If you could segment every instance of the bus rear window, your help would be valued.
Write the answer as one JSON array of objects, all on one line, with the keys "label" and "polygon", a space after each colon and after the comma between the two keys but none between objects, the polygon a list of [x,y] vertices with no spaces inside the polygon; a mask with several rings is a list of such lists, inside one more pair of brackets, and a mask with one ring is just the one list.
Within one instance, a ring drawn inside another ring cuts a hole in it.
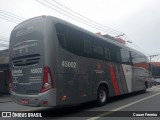
[{"label": "bus rear window", "polygon": [[[12,31],[10,39],[10,51],[12,58],[15,58],[21,56],[26,56],[32,54],[34,55],[37,54],[43,55],[44,53],[44,49],[43,51],[44,45],[44,27],[45,29],[44,19],[40,18],[35,18],[24,22],[19,25]],[[27,64],[29,64],[28,62]]]}]

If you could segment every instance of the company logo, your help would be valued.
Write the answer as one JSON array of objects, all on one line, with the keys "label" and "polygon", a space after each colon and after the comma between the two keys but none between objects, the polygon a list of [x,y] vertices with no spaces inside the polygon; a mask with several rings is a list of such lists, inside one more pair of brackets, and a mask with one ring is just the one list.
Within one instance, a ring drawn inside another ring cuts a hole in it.
[{"label": "company logo", "polygon": [[2,117],[11,117],[11,112],[2,112]]},{"label": "company logo", "polygon": [[[27,117],[42,117],[41,113],[31,113],[19,112],[0,112],[0,118],[1,117],[22,117],[20,118]],[[2,113],[2,116],[1,114]]]}]

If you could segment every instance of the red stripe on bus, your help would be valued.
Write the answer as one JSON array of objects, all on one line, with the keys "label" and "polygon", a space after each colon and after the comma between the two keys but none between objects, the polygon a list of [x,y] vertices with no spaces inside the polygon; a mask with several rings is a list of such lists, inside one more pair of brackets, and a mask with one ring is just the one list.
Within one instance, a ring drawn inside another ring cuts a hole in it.
[{"label": "red stripe on bus", "polygon": [[110,73],[113,85],[115,93],[116,96],[120,95],[119,88],[116,78],[116,77],[112,64],[110,64]]}]

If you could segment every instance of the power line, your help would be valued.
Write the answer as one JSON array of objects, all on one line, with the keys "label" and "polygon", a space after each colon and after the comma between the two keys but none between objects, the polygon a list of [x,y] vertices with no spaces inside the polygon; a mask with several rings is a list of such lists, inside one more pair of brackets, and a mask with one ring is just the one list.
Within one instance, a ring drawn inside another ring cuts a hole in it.
[{"label": "power line", "polygon": [[87,20],[81,18],[72,14],[72,13],[66,11],[55,5],[51,3],[46,0],[44,0],[45,2],[53,6],[66,13],[72,16],[85,22],[89,24],[97,27],[102,29],[102,30],[106,31],[106,29],[102,27],[87,21]]},{"label": "power line", "polygon": [[12,17],[7,15],[8,14],[2,13],[0,11],[0,16],[4,18],[7,18],[13,21],[18,23],[22,21],[16,19]]},{"label": "power line", "polygon": [[[124,33],[121,32],[110,28],[109,27],[105,26],[104,25],[100,24],[72,10],[73,10],[56,1],[56,0],[51,0],[53,1],[64,8],[72,12],[72,13],[74,13],[74,14],[78,15],[84,18],[85,19],[89,20],[91,22],[95,23],[96,25],[98,25],[106,29],[106,28],[110,30],[119,33],[119,34],[124,34],[127,37],[127,40],[130,39]],[[132,42],[133,43],[132,45],[137,49],[139,49],[140,51],[145,51],[142,48],[135,44],[135,43]],[[44,0],[45,2],[46,0]],[[54,5],[55,6],[55,5]],[[134,45],[133,44],[134,44]]]},{"label": "power line", "polygon": [[[2,37],[0,37],[0,47],[3,48],[8,48],[9,46],[9,42],[6,38]],[[2,42],[2,43],[1,44],[1,42]]]},{"label": "power line", "polygon": [[[51,1],[53,1],[60,5],[66,9],[72,12],[73,13],[68,12],[59,7],[58,7],[55,5],[51,3],[46,0],[42,0],[46,2],[46,3],[50,4],[48,5],[38,0],[35,0],[38,2],[53,10],[54,10],[66,16],[82,23],[97,29],[100,29],[106,32],[110,31],[113,34],[118,33],[116,34],[121,33],[122,35],[122,32],[117,31],[102,25],[86,17],[84,17],[84,16],[76,12],[75,12],[69,8],[61,4],[54,0]],[[22,22],[25,19],[21,17],[16,15],[0,9],[0,16],[1,14],[0,18],[2,18],[3,19],[17,24],[18,23]],[[76,14],[79,16],[83,17],[84,18],[86,19],[85,20],[72,14],[72,13]],[[59,10],[55,9],[52,7],[50,7],[52,6],[53,6],[59,9]],[[140,47],[137,49],[141,49],[143,51],[145,51],[140,48]],[[127,38],[127,39],[129,38],[125,35]],[[61,12],[62,10],[64,12]],[[61,11],[59,11],[60,9]],[[49,5],[50,5],[52,5],[50,6]],[[91,22],[88,22],[89,21]]]},{"label": "power line", "polygon": [[18,24],[18,22],[11,20],[7,18],[1,17],[0,15],[0,18],[8,21],[14,23]]},{"label": "power line", "polygon": [[18,24],[19,23],[25,20],[21,17],[14,14],[8,12],[0,9],[0,18],[8,21],[14,23]]},{"label": "power line", "polygon": [[[53,10],[66,16],[79,22],[89,26],[97,29],[102,30],[105,32],[107,32],[109,31],[105,29],[96,25],[81,18],[76,16],[71,13],[67,12],[59,7],[56,6],[49,2],[45,0],[44,0],[45,2],[45,3],[38,0],[35,1],[40,2],[38,3],[42,4],[47,7]],[[116,33],[116,35],[119,34],[115,32],[111,31],[110,32],[110,33],[115,34]],[[59,9],[60,10],[58,10],[54,8],[53,7],[53,6]]]},{"label": "power line", "polygon": [[145,51],[145,50],[140,47],[138,46],[140,45],[138,45],[131,40],[125,33],[124,36],[124,37],[126,40],[131,42],[131,44],[128,44],[128,46],[133,47],[133,48],[138,50],[146,54],[147,55]]},{"label": "power line", "polygon": [[[47,1],[48,0],[43,0],[43,2],[42,2],[38,0],[35,0],[38,2],[53,10],[54,10],[64,15],[73,19],[89,26],[93,27],[97,29],[102,30],[106,32],[111,32],[109,33],[115,34],[115,33],[119,35],[119,34],[123,34],[124,36],[124,33],[111,29],[98,23],[94,21],[89,19],[90,18],[85,17],[82,15],[76,12],[75,12],[69,8],[63,5],[55,0],[51,0],[53,1],[57,4],[70,11],[70,12],[67,11],[63,9],[52,3]],[[134,43],[130,45],[134,46],[132,47],[141,51],[145,51],[139,47]],[[128,40],[129,38],[125,35],[127,39]],[[56,8],[58,9],[55,9]]]},{"label": "power line", "polygon": [[10,15],[8,16],[12,16],[22,21],[26,18],[24,18],[22,17],[12,13],[5,11],[1,9],[0,10],[0,11],[4,13]]},{"label": "power line", "polygon": [[62,14],[70,18],[79,22],[87,25],[94,28],[98,29],[99,28],[92,25],[88,24],[83,21],[79,20],[75,18],[73,18],[73,16],[68,15],[62,12],[57,10],[58,9],[54,9],[54,8],[49,6],[49,5],[46,4],[41,2],[42,1],[36,0],[38,2],[51,9],[56,11],[57,12]]},{"label": "power line", "polygon": [[0,42],[0,47],[9,47],[9,45],[1,43]]},{"label": "power line", "polygon": [[[83,18],[80,19],[85,18],[82,20],[84,20],[90,23],[103,29],[108,30],[113,33],[120,33],[118,34],[123,33],[116,30],[110,28],[100,24],[101,23],[98,23],[80,14],[65,6],[54,0],[51,1],[53,1],[66,9],[75,14]],[[47,0],[43,0],[45,1]],[[54,6],[55,6],[55,5],[54,4]],[[71,14],[71,13],[70,12],[70,14]],[[73,15],[73,14],[72,13],[72,15]]]},{"label": "power line", "polygon": [[[110,32],[116,34],[114,33],[119,34],[121,34],[122,36],[122,34],[126,37],[125,40],[129,40],[130,41],[128,37],[129,36],[127,36],[123,33],[118,31],[105,26],[98,23],[80,14],[67,7],[60,3],[55,0],[52,0],[52,1],[61,6],[64,8],[65,8],[65,10],[59,7],[57,7],[57,5],[51,3],[46,0],[42,0],[49,4],[57,8],[62,11],[64,11],[64,12],[69,14],[77,18],[93,25],[106,32],[107,29],[107,33],[109,30]],[[144,52],[144,50],[140,47],[134,43],[132,42],[131,46],[134,48]],[[71,11],[69,12],[65,11],[67,10]],[[77,17],[77,15],[80,16],[80,17]],[[83,18],[80,18],[81,16]],[[76,17],[75,15],[76,13]]]},{"label": "power line", "polygon": [[[88,19],[87,20],[96,24],[104,28],[105,30],[107,28],[108,29],[115,32],[122,34],[122,32],[115,30],[101,24],[90,19],[80,14],[65,6],[55,0],[51,0],[63,7],[75,14],[80,16],[84,18],[84,19]],[[45,1],[46,1],[47,0],[45,0]]]}]

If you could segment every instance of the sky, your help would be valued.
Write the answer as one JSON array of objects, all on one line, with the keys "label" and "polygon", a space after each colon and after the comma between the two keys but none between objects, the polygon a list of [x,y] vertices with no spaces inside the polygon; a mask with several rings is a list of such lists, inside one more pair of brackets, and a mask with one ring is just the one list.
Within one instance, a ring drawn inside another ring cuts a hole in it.
[{"label": "sky", "polygon": [[[160,54],[160,9],[159,4],[160,6],[160,0],[56,0],[59,4],[56,3],[55,0],[1,0],[0,7],[0,39],[9,39],[11,31],[17,24],[4,19],[4,11],[14,14],[20,17],[24,20],[34,17],[42,15],[49,15],[54,16],[67,21],[90,31],[94,33],[100,32],[103,34],[111,34],[116,33],[117,35],[123,33],[127,36],[127,40],[132,41],[132,43],[127,43],[127,45],[139,50],[148,55]],[[96,26],[93,27],[93,22],[91,26],[84,24],[82,24],[89,19],[95,22],[105,26],[105,32],[103,26],[103,30]],[[73,11],[70,11],[62,6],[65,6]],[[157,56],[157,61],[160,60],[160,56]],[[80,16],[72,12],[74,11],[82,16]],[[77,15],[78,18],[73,16]]]}]

